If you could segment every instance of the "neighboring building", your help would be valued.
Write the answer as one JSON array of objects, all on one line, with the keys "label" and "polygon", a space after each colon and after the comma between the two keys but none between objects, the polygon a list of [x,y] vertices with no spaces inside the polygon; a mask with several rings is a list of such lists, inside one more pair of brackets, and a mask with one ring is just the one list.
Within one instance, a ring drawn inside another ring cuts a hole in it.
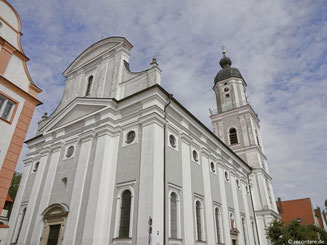
[{"label": "neighboring building", "polygon": [[37,94],[42,91],[32,82],[25,63],[29,60],[23,52],[20,41],[21,35],[21,21],[15,9],[5,0],[0,0],[0,132],[1,134],[0,141],[0,213],[3,217],[3,207],[5,203],[10,185],[24,141],[35,107],[41,103],[37,99]]},{"label": "neighboring building", "polygon": [[6,199],[0,218],[0,244],[3,244],[3,239],[6,238],[9,226],[8,225],[8,221],[10,213],[11,208],[13,204],[13,201],[11,197],[10,197],[8,193]]},{"label": "neighboring building", "polygon": [[8,193],[7,195],[4,207],[3,208],[2,213],[0,217],[0,228],[1,226],[2,225],[8,225],[9,213],[11,209],[12,205],[14,201],[12,199],[9,195]]},{"label": "neighboring building", "polygon": [[[123,37],[110,37],[95,43],[78,56],[63,74],[67,78],[63,98],[54,112],[39,123],[38,135],[26,142],[30,151],[24,161],[24,170],[9,224],[10,231],[5,244],[62,244],[67,245],[88,244],[127,244],[184,245],[201,244],[252,245],[259,244],[258,233],[262,245],[267,243],[256,228],[256,222],[260,228],[271,221],[272,216],[279,217],[274,211],[276,207],[269,199],[274,199],[266,164],[258,140],[260,136],[257,117],[247,102],[243,104],[244,114],[240,107],[225,113],[239,115],[242,127],[238,125],[239,121],[225,122],[222,128],[218,126],[218,131],[229,133],[226,144],[207,128],[169,93],[161,87],[161,72],[154,58],[149,69],[141,72],[131,72],[128,64],[132,45]],[[253,165],[257,155],[260,162],[252,169],[244,160],[240,148],[235,148],[241,158],[227,146],[228,142],[243,146],[245,132],[250,143],[243,152],[253,154]],[[238,91],[243,91],[244,81],[240,76],[235,83],[227,75],[227,86],[222,82],[222,88],[229,87],[231,97]],[[255,206],[250,193],[254,192]],[[244,125],[248,131],[239,131]],[[215,87],[220,89],[220,80]],[[218,120],[219,114],[211,117]]]},{"label": "neighboring building", "polygon": [[277,202],[276,202],[279,213],[281,216],[281,221],[286,224],[294,220],[304,225],[313,224],[319,227],[320,227],[319,223],[312,206],[310,198],[297,199],[293,200],[282,201],[279,197]]},{"label": "neighboring building", "polygon": [[211,117],[214,133],[228,146],[246,162],[252,167],[252,171],[250,175],[256,220],[258,228],[260,243],[262,245],[267,244],[266,229],[273,220],[279,217],[275,202],[275,198],[271,182],[272,180],[269,172],[260,131],[259,118],[249,103],[246,94],[246,87],[247,85],[240,72],[237,68],[231,67],[232,62],[231,59],[225,56],[225,51],[223,51],[223,57],[219,62],[222,68],[215,77],[213,88],[216,94],[217,110],[211,112]]}]

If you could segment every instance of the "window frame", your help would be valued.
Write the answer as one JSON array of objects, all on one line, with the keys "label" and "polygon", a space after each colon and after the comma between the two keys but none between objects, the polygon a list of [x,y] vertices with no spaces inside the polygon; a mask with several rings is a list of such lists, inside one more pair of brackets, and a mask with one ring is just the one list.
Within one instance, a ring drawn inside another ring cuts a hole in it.
[{"label": "window frame", "polygon": [[[214,220],[215,232],[216,242],[217,244],[221,244],[224,243],[223,236],[223,224],[222,220],[221,207],[217,205],[214,205],[213,214],[214,212]],[[217,222],[216,211],[217,209],[218,211],[218,222]],[[218,223],[219,227],[218,225],[218,230],[217,227],[217,223]],[[219,234],[218,232],[219,229]]]},{"label": "window frame", "polygon": [[[181,207],[180,198],[178,191],[174,189],[171,189],[169,192],[168,196],[169,200],[168,206],[169,214],[169,228],[168,235],[169,239],[181,239],[181,210],[180,205]],[[176,237],[172,237],[172,233],[171,220],[172,222],[171,213],[171,195],[174,193],[176,196],[176,223],[177,221],[176,227],[177,225]]]},{"label": "window frame", "polygon": [[[203,200],[199,199],[200,198],[195,198],[194,203],[194,217],[195,229],[196,241],[199,242],[204,242],[206,241],[205,228],[204,209]],[[197,210],[197,205],[198,201],[200,204],[200,214],[201,236],[199,240],[199,237],[198,227]]]},{"label": "window frame", "polygon": [[[236,145],[240,143],[239,140],[238,133],[238,129],[235,127],[233,126],[229,128],[228,131],[228,135],[229,145],[234,146],[232,145]],[[232,144],[231,133],[232,130],[235,130],[235,134],[236,142],[233,142]]]},{"label": "window frame", "polygon": [[[129,189],[125,189],[121,194],[120,210],[119,225],[119,231],[118,238],[122,239],[126,239],[131,238],[130,235],[130,229],[131,211],[132,197],[132,193]],[[125,235],[126,231],[121,228],[127,229],[121,225],[125,223],[122,216],[122,211],[125,205],[129,210],[128,215],[129,220],[127,221],[128,225],[127,230],[128,228],[128,234],[127,236]],[[125,201],[130,202],[128,203],[124,203],[124,200],[125,196],[124,196],[128,191],[129,193],[126,200]],[[126,205],[127,204],[129,205]]]},{"label": "window frame", "polygon": [[244,245],[249,245],[248,234],[247,234],[248,232],[246,223],[246,219],[245,216],[241,216],[241,220],[243,233],[244,239]]},{"label": "window frame", "polygon": [[94,79],[94,75],[89,75],[91,76],[88,76],[87,80],[87,84],[85,93],[85,97],[90,96],[91,89],[93,84]]},{"label": "window frame", "polygon": [[[133,233],[133,228],[134,208],[134,201],[135,193],[133,187],[135,183],[135,182],[131,183],[125,183],[128,185],[118,186],[116,187],[120,189],[119,190],[116,199],[116,215],[115,220],[114,235],[114,239],[132,239]],[[119,237],[120,225],[121,211],[122,195],[126,190],[129,190],[131,193],[130,215],[129,230],[129,237]]]},{"label": "window frame", "polygon": [[[6,94],[0,91],[0,96],[1,96],[5,98],[4,103],[4,105],[1,105],[0,108],[0,121],[7,122],[5,123],[12,124],[14,118],[19,104],[19,102]],[[7,105],[8,101],[11,101],[13,104],[12,108],[11,108],[9,113],[8,120],[3,118],[2,115],[2,114],[4,111],[5,106]]]}]

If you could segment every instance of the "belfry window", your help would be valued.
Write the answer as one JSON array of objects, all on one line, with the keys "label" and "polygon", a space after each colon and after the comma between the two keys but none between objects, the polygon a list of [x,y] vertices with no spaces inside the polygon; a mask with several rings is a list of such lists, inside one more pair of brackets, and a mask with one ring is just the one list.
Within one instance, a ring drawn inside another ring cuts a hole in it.
[{"label": "belfry window", "polygon": [[120,220],[119,234],[119,238],[128,238],[129,236],[130,222],[131,204],[131,193],[129,190],[125,190],[122,195],[121,207]]},{"label": "belfry window", "polygon": [[90,92],[93,80],[93,76],[90,76],[88,79],[87,89],[86,92],[85,96],[91,95],[90,94]]},{"label": "belfry window", "polygon": [[197,201],[196,204],[196,221],[197,237],[197,241],[201,241],[203,240],[202,235],[202,224],[201,209],[201,205],[200,201]]},{"label": "belfry window", "polygon": [[237,132],[235,128],[231,128],[229,131],[229,137],[231,146],[233,144],[238,144],[238,141]]},{"label": "belfry window", "polygon": [[171,238],[177,238],[177,196],[173,191],[170,196],[170,224]]}]

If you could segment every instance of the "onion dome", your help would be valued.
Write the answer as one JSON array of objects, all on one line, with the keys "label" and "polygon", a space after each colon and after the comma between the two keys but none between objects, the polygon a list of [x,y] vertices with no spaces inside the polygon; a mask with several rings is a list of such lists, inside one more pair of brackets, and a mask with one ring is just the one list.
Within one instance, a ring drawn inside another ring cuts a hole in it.
[{"label": "onion dome", "polygon": [[231,77],[242,78],[243,80],[243,78],[240,72],[237,68],[231,67],[232,63],[231,59],[230,58],[225,56],[226,51],[223,51],[223,57],[220,61],[219,63],[222,68],[217,74],[214,80],[214,82],[215,84],[221,81]]}]

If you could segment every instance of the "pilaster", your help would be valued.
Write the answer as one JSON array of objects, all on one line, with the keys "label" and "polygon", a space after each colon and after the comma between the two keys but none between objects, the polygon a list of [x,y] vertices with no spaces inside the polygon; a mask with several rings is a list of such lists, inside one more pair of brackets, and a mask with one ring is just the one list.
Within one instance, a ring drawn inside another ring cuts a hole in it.
[{"label": "pilaster", "polygon": [[230,227],[229,224],[229,213],[227,205],[227,201],[225,185],[224,180],[224,172],[223,168],[218,165],[217,170],[218,168],[218,172],[219,186],[221,195],[222,205],[221,209],[222,208],[223,227],[223,231],[224,237],[223,235],[224,244],[227,245],[231,245]]},{"label": "pilaster", "polygon": [[78,165],[77,166],[75,178],[73,188],[71,202],[71,207],[73,207],[70,212],[67,218],[67,221],[63,243],[63,245],[74,245],[75,243],[76,236],[81,207],[84,188],[85,186],[85,182],[89,161],[91,150],[92,143],[95,133],[93,130],[91,130],[80,134],[80,139],[81,145]]},{"label": "pilaster", "polygon": [[243,200],[243,202],[246,214],[245,218],[246,222],[247,229],[249,242],[249,245],[254,244],[252,245],[256,244],[255,239],[255,237],[253,237],[253,233],[254,235],[256,231],[253,231],[253,227],[251,223],[250,214],[250,208],[248,205],[248,197],[249,199],[246,189],[246,184],[242,183],[241,184],[241,189]]},{"label": "pilaster", "polygon": [[142,124],[141,162],[140,167],[139,198],[139,206],[137,227],[138,227],[136,236],[137,244],[147,244],[149,239],[148,227],[149,229],[148,221],[149,217],[152,217],[152,243],[160,245],[163,244],[164,235],[163,232],[163,212],[164,208],[163,199],[163,146],[164,132],[163,127],[154,121],[151,123]]},{"label": "pilaster", "polygon": [[51,149],[47,148],[40,151],[41,156],[39,165],[38,170],[36,174],[29,200],[26,211],[25,216],[21,230],[18,240],[17,245],[21,245],[26,244],[27,241],[28,231],[33,228],[33,224],[31,224],[32,220],[33,213],[35,212],[35,208],[38,195],[39,197],[41,186],[42,180],[48,159],[50,154],[50,150]]},{"label": "pilaster", "polygon": [[183,213],[184,211],[183,217],[184,239],[184,244],[195,244],[195,229],[193,219],[193,209],[194,211],[193,202],[193,197],[191,181],[191,168],[190,163],[191,165],[190,153],[191,149],[190,148],[190,141],[189,143],[190,138],[186,135],[181,137],[181,142],[182,164],[182,176],[183,190],[182,188],[183,196]]},{"label": "pilaster", "polygon": [[92,178],[85,222],[83,237],[83,244],[87,245],[90,244],[109,244],[109,234],[112,211],[113,207],[112,207],[114,195],[115,181],[117,163],[117,159],[119,143],[119,135],[112,135],[108,128],[97,129],[96,131],[98,135],[97,140],[97,146],[95,154],[94,167],[93,166]]},{"label": "pilaster", "polygon": [[230,178],[232,193],[233,201],[235,212],[234,211],[236,221],[236,225],[237,229],[241,232],[238,235],[238,244],[240,245],[244,245],[244,235],[242,227],[242,222],[240,214],[239,203],[237,192],[236,179],[233,173],[230,174]]},{"label": "pilaster", "polygon": [[205,202],[205,209],[207,234],[206,238],[207,244],[215,244],[215,235],[214,226],[215,228],[214,222],[214,218],[212,196],[210,181],[210,169],[209,171],[210,162],[207,153],[205,156],[203,153],[203,148],[202,150],[201,163],[202,165],[204,186]]}]

